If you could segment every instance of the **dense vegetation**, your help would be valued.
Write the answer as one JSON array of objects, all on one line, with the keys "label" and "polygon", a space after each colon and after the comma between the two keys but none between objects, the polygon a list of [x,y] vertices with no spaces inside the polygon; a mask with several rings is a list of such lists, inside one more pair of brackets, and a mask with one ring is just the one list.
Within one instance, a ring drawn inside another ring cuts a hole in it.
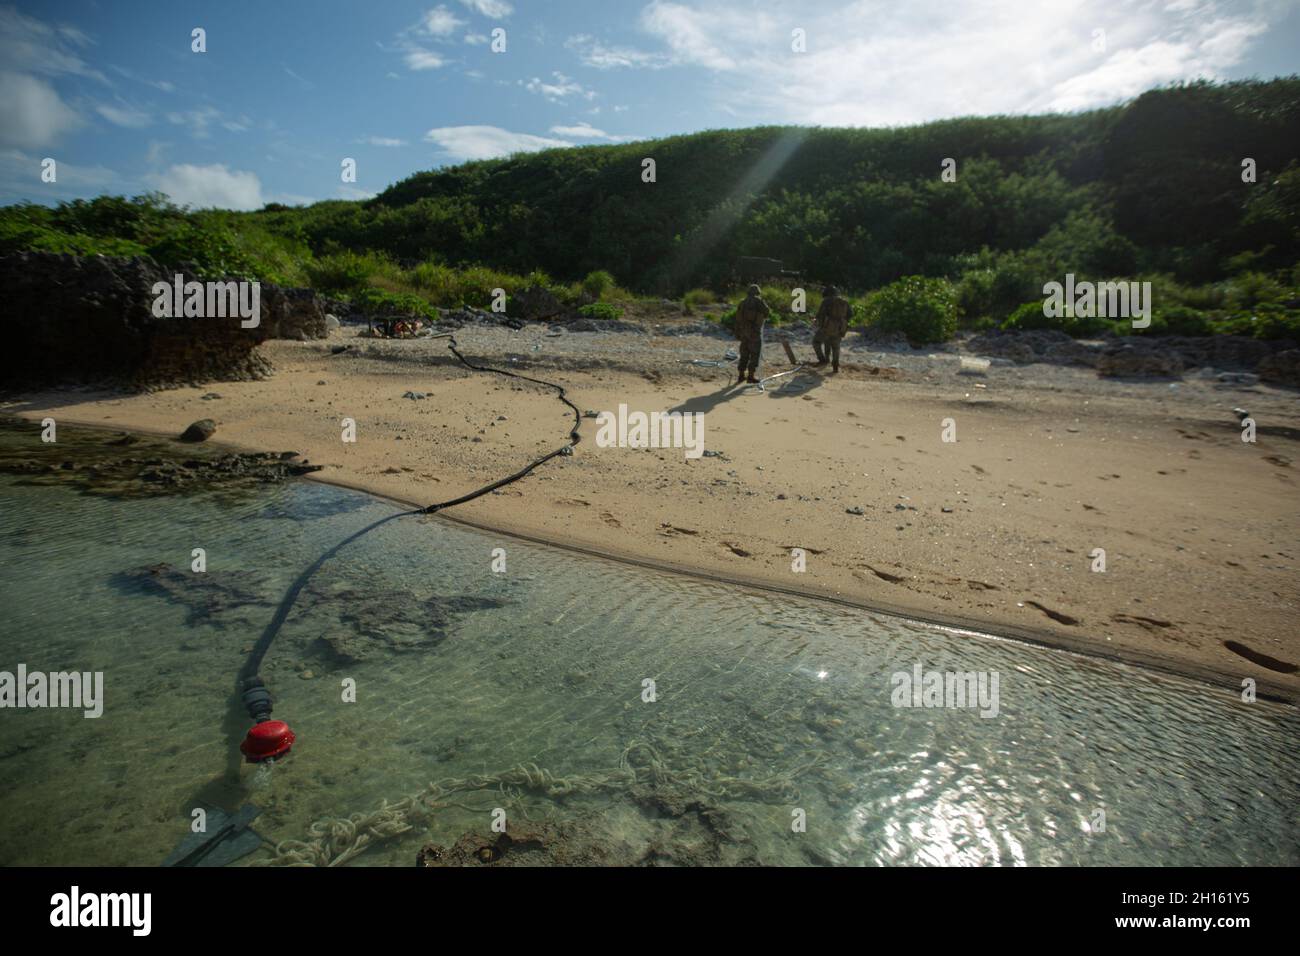
[{"label": "dense vegetation", "polygon": [[[801,273],[810,290],[831,281],[855,294],[855,315],[898,325],[904,312],[950,335],[949,298],[968,327],[1042,325],[1023,305],[1042,301],[1042,285],[1072,272],[1078,279],[1144,278],[1156,286],[1154,332],[1242,331],[1263,335],[1295,334],[1300,273],[1300,77],[1263,82],[1199,83],[1148,92],[1125,106],[1072,115],[959,119],[897,129],[762,128],[708,132],[632,144],[559,149],[415,174],[366,202],[329,201],[296,208],[272,205],[253,213],[179,210],[157,196],[70,202],[53,209],[25,204],[0,210],[0,253],[24,248],[149,255],[165,263],[192,262],[203,272],[239,274],[316,287],[339,295],[408,296],[407,303],[487,306],[496,286],[513,294],[528,284],[544,284],[573,304],[646,294],[678,296],[690,308],[737,292],[736,258],[768,256]],[[1058,327],[1095,333],[1098,324],[1062,320]],[[956,181],[943,181],[941,162],[956,159]],[[655,159],[656,182],[642,181],[644,158]],[[788,309],[788,284],[765,291]],[[1242,181],[1245,158],[1255,160],[1255,182]]]}]

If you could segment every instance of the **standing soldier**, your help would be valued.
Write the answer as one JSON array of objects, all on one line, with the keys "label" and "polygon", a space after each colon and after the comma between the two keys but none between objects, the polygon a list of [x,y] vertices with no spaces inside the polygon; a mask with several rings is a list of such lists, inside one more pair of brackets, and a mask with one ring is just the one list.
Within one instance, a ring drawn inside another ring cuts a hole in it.
[{"label": "standing soldier", "polygon": [[760,288],[756,285],[749,285],[747,297],[738,306],[734,320],[734,332],[740,344],[739,353],[738,384],[742,382],[757,383],[755,375],[761,356],[763,327],[770,311],[760,294]]},{"label": "standing soldier", "polygon": [[814,349],[818,360],[815,366],[820,367],[832,361],[832,374],[839,372],[841,340],[847,333],[851,309],[849,302],[839,296],[837,288],[833,285],[824,288],[822,301],[816,316],[816,331],[813,341]]}]

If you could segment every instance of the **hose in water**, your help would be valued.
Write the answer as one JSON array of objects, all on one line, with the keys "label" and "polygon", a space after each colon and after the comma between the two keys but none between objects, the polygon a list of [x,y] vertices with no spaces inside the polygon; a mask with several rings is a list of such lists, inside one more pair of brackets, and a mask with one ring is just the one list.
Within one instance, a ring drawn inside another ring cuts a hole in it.
[{"label": "hose in water", "polygon": [[328,550],[298,576],[286,592],[268,625],[248,656],[238,675],[238,687],[245,706],[254,721],[261,723],[269,720],[272,712],[272,698],[258,674],[263,660],[308,581],[327,561],[348,545],[378,527],[394,519],[415,515],[432,514],[447,508],[468,502],[525,477],[542,464],[560,455],[572,455],[574,447],[580,442],[581,412],[567,397],[565,389],[560,385],[507,370],[473,364],[459,350],[454,336],[449,335],[448,348],[462,364],[474,371],[488,372],[532,382],[556,390],[559,399],[574,412],[574,424],[569,433],[570,442],[537,459],[513,474],[454,499],[387,516],[355,532]]}]

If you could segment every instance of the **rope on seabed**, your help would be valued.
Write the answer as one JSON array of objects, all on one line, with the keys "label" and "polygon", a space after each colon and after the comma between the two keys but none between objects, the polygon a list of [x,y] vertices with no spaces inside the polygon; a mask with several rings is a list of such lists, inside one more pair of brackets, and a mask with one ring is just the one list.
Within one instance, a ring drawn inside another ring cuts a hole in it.
[{"label": "rope on seabed", "polygon": [[[413,832],[416,825],[430,818],[435,810],[456,805],[477,813],[490,811],[452,803],[444,798],[459,792],[529,790],[553,797],[615,789],[625,790],[639,783],[672,784],[688,787],[696,794],[715,799],[746,797],[767,801],[798,798],[798,780],[822,761],[820,753],[803,765],[765,779],[749,779],[706,773],[700,769],[672,770],[665,765],[653,745],[634,741],[624,749],[615,768],[561,777],[533,763],[523,764],[497,774],[474,775],[430,783],[424,790],[391,804],[385,800],[371,813],[316,820],[308,828],[309,838],[303,841],[287,840],[276,844],[274,858],[254,865],[341,867],[377,843]],[[629,757],[637,750],[648,754],[647,762],[639,767]]]}]

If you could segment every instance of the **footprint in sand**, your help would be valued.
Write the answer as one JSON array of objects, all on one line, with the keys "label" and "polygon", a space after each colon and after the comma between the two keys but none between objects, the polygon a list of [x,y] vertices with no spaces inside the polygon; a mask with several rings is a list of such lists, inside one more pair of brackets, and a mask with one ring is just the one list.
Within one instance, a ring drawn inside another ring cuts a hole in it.
[{"label": "footprint in sand", "polygon": [[567,506],[581,506],[586,507],[590,506],[590,502],[581,499],[573,498],[564,498],[560,499],[556,499],[556,504]]},{"label": "footprint in sand", "polygon": [[1066,625],[1075,625],[1079,623],[1078,619],[1072,617],[1063,613],[1055,611],[1035,601],[1030,600],[1024,602],[1027,606],[1034,607],[1053,620]]},{"label": "footprint in sand", "polygon": [[864,567],[877,577],[889,583],[894,584],[901,583],[906,580],[904,577],[895,575],[881,571],[869,565],[864,565]]},{"label": "footprint in sand", "polygon": [[1256,651],[1238,642],[1229,640],[1221,642],[1225,648],[1261,667],[1281,673],[1294,673],[1299,669],[1296,664],[1276,659]]},{"label": "footprint in sand", "polygon": [[605,523],[611,527],[616,528],[621,528],[621,523],[612,514],[605,512],[600,516]]},{"label": "footprint in sand", "polygon": [[675,526],[668,523],[661,524],[662,533],[666,535],[671,535],[677,533],[693,536],[698,535],[698,531]]}]

